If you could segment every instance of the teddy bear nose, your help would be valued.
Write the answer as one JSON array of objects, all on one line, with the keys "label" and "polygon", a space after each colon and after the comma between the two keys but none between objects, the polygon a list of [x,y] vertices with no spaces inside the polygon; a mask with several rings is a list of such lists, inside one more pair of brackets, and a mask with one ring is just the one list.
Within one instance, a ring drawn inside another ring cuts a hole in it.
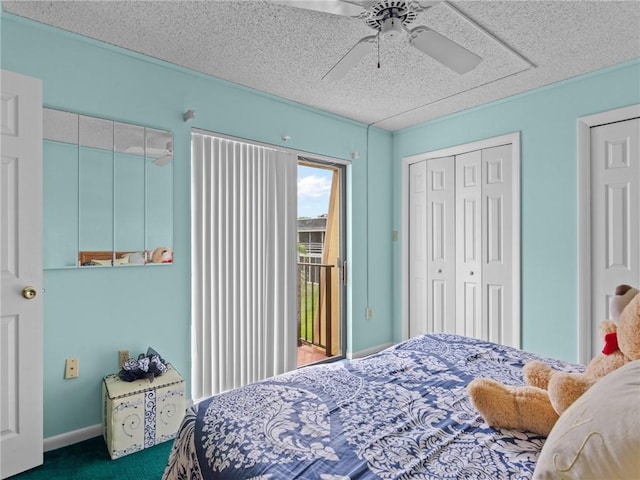
[{"label": "teddy bear nose", "polygon": [[631,286],[627,285],[621,285],[617,286],[615,291],[615,295],[619,295],[618,296],[626,294],[631,288]]}]

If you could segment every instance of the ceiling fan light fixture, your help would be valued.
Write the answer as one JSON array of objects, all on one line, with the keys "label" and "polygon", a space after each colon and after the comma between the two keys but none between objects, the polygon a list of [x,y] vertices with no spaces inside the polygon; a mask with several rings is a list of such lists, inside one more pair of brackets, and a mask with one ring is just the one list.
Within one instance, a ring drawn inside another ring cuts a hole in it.
[{"label": "ceiling fan light fixture", "polygon": [[381,26],[380,33],[382,35],[391,38],[395,37],[402,33],[407,33],[406,27],[404,27],[403,22],[398,18],[394,17],[390,17],[383,21]]}]

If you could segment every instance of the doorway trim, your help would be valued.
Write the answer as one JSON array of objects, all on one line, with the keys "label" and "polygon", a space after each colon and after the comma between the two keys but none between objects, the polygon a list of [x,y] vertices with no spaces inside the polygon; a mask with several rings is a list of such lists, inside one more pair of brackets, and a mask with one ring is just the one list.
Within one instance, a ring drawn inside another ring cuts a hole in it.
[{"label": "doorway trim", "polygon": [[640,117],[640,104],[633,105],[578,118],[577,122],[578,182],[578,325],[578,361],[583,364],[589,363],[591,357],[592,334],[591,289],[592,284],[591,251],[592,246],[591,237],[591,128],[601,125],[623,121],[634,118]]},{"label": "doorway trim", "polygon": [[409,169],[410,165],[421,161],[457,155],[474,151],[511,144],[512,148],[512,199],[513,225],[518,226],[512,229],[513,254],[512,263],[512,277],[514,282],[513,289],[514,295],[511,316],[515,320],[513,334],[516,345],[521,345],[521,308],[520,304],[521,292],[520,261],[521,250],[520,237],[521,228],[520,219],[520,131],[503,135],[423,153],[402,157],[402,224],[401,228],[402,242],[402,339],[408,339],[409,329],[409,206]]}]

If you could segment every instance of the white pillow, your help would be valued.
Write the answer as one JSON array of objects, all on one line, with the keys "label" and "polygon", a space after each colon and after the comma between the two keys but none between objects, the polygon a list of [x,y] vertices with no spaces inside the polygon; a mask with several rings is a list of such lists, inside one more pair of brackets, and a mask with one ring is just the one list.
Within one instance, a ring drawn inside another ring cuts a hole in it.
[{"label": "white pillow", "polygon": [[602,378],[572,404],[560,417],[550,433],[544,445],[534,472],[534,480],[550,479],[611,480],[640,480],[640,359],[627,364]]},{"label": "white pillow", "polygon": [[133,264],[143,264],[145,263],[144,254],[143,252],[131,252],[133,253],[129,253],[125,256],[128,258],[128,263]]},{"label": "white pillow", "polygon": [[91,261],[94,264],[102,266],[111,266],[112,264],[112,260],[105,260],[91,259]]},{"label": "white pillow", "polygon": [[120,258],[116,258],[114,264],[117,265],[124,265],[129,263],[129,256],[125,255]]}]

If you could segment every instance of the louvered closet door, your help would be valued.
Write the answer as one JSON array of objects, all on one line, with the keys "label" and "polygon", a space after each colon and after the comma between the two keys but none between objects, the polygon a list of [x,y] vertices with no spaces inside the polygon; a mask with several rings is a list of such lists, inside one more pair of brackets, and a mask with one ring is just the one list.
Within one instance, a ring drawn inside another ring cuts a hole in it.
[{"label": "louvered closet door", "polygon": [[591,186],[592,208],[591,216],[592,264],[592,357],[602,349],[602,339],[598,331],[600,322],[610,317],[609,310],[609,299],[617,284],[640,285],[640,124],[640,118],[591,128]]}]

